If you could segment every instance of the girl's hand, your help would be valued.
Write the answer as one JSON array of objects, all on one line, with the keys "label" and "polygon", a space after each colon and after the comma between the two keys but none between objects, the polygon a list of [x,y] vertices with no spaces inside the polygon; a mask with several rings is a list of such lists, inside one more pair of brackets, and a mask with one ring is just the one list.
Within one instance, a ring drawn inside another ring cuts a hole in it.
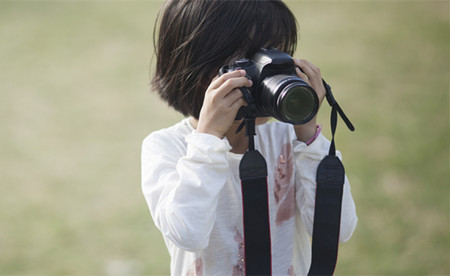
[{"label": "girl's hand", "polygon": [[[319,108],[324,98],[326,93],[324,85],[323,85],[321,73],[319,68],[307,60],[293,59],[296,66],[301,67],[302,71],[296,68],[297,74],[302,79],[315,90],[319,99]],[[316,132],[316,120],[317,114],[312,120],[305,124],[299,125],[294,125],[295,130],[298,140],[305,142],[314,136]]]},{"label": "girl's hand", "polygon": [[197,126],[197,132],[211,134],[216,136],[222,139],[234,121],[239,108],[247,104],[242,93],[238,88],[243,87],[251,87],[252,81],[246,78],[246,72],[243,70],[236,70],[238,71],[229,72],[213,80],[206,91],[203,104],[201,109]]}]

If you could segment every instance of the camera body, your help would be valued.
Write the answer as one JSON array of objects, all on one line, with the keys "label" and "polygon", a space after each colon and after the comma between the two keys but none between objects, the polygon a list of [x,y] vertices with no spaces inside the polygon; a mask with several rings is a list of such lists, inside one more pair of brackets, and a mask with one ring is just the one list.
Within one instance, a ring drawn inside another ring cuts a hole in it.
[{"label": "camera body", "polygon": [[[253,84],[251,88],[241,87],[244,95],[248,92],[255,104],[254,117],[273,117],[284,122],[294,124],[304,124],[311,120],[317,113],[319,106],[319,100],[316,93],[313,88],[297,75],[294,62],[291,56],[281,51],[274,49],[261,49],[249,59],[245,58],[235,61],[235,63],[229,66],[223,66],[220,70],[219,75],[229,72],[241,69],[245,70],[248,78],[252,80]],[[240,119],[245,116],[249,112],[248,107],[242,107],[237,114],[236,119]],[[247,101],[250,99],[246,96]]]}]

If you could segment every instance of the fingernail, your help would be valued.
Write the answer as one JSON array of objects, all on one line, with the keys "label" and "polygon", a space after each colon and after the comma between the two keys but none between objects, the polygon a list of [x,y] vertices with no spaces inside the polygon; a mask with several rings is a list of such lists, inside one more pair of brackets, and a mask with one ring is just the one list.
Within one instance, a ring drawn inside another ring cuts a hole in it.
[{"label": "fingernail", "polygon": [[241,75],[245,76],[246,75],[246,71],[244,70],[240,70],[238,71],[242,74]]}]

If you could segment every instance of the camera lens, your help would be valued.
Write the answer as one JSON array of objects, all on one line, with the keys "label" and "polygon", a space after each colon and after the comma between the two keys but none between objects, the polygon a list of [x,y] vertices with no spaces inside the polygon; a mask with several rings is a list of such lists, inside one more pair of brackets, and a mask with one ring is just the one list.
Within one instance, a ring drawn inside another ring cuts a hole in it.
[{"label": "camera lens", "polygon": [[260,114],[265,115],[272,116],[281,121],[293,124],[303,124],[311,120],[317,112],[319,104],[318,98],[316,92],[306,82],[294,75],[275,75],[267,77],[263,80],[260,91],[259,98],[256,98],[260,109]]},{"label": "camera lens", "polygon": [[317,97],[314,90],[311,87],[303,85],[300,83],[293,83],[284,88],[282,92],[278,98],[278,107],[282,116],[288,121],[299,124],[305,123],[314,117],[317,110]]}]

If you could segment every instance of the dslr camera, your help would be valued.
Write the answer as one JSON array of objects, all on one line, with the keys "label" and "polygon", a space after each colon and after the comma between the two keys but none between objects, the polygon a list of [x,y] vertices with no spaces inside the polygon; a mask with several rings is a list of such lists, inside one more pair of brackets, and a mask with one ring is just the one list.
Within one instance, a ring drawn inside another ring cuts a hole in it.
[{"label": "dslr camera", "polygon": [[253,84],[250,88],[244,87],[240,88],[249,104],[245,107],[242,107],[237,114],[236,119],[240,119],[251,113],[251,116],[258,117],[273,117],[284,122],[294,124],[304,124],[311,120],[317,113],[319,106],[319,100],[316,93],[312,87],[307,84],[304,80],[297,76],[295,64],[291,56],[281,51],[274,49],[261,49],[252,56],[251,59],[244,58],[238,60],[233,64],[229,66],[225,65],[219,70],[219,75],[229,72],[241,69],[245,70],[248,78],[252,80]]}]

